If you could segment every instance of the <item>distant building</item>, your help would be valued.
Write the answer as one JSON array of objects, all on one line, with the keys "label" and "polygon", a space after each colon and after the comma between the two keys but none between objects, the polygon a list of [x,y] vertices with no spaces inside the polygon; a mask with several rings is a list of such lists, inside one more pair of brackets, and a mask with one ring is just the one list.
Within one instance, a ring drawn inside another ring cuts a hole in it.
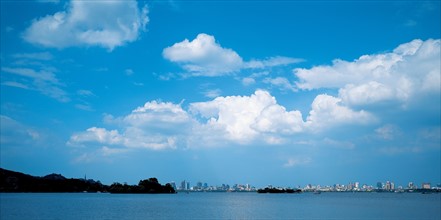
[{"label": "distant building", "polygon": [[388,191],[394,190],[395,186],[394,188],[394,183],[389,181],[387,181],[385,185],[384,189]]},{"label": "distant building", "polygon": [[383,189],[383,183],[381,182],[377,182],[377,189]]},{"label": "distant building", "polygon": [[184,179],[181,183],[180,189],[182,190],[186,190],[187,188],[186,189],[187,184],[185,180]]},{"label": "distant building", "polygon": [[173,180],[170,184],[173,188],[173,189],[177,190],[176,185],[176,184]]},{"label": "distant building", "polygon": [[415,189],[416,187],[414,183],[413,182],[409,182],[407,187],[409,188],[407,189]]},{"label": "distant building", "polygon": [[355,182],[355,187],[354,185],[355,189],[360,189],[360,183],[359,182]]},{"label": "distant building", "polygon": [[431,184],[429,183],[422,183],[422,189],[431,189]]},{"label": "distant building", "polygon": [[200,190],[200,188],[201,190],[203,185],[202,182],[197,182],[196,189]]}]

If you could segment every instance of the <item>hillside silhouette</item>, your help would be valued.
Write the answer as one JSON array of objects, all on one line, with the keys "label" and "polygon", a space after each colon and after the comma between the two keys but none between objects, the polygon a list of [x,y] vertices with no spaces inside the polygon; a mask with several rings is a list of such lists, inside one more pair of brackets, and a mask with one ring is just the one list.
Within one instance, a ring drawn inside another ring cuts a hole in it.
[{"label": "hillside silhouette", "polygon": [[144,180],[140,180],[138,185],[131,185],[118,183],[114,183],[110,186],[103,184],[99,181],[96,181],[92,179],[70,178],[66,178],[60,174],[51,174],[41,177],[32,176],[30,175],[0,168],[0,192],[99,192],[122,193],[175,193],[174,189],[170,184],[162,185],[159,182],[156,178],[151,178]]}]

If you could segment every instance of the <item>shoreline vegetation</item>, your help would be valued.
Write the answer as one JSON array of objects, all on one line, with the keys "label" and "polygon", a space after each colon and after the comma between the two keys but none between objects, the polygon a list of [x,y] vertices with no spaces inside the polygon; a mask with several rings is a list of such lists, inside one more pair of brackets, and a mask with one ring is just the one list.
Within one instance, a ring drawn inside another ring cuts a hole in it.
[{"label": "shoreline vegetation", "polygon": [[441,189],[424,189],[420,188],[416,189],[403,189],[392,191],[381,189],[375,189],[371,191],[339,191],[317,190],[308,190],[274,187],[268,187],[251,191],[234,191],[226,190],[222,191],[216,190],[177,190],[169,183],[162,185],[159,183],[158,179],[153,177],[148,179],[140,180],[138,185],[129,185],[126,183],[123,184],[116,182],[110,185],[106,185],[92,179],[80,178],[67,178],[59,174],[51,174],[41,177],[33,176],[26,174],[0,168],[0,193],[19,193],[23,192],[36,193],[78,193],[82,192],[95,193],[133,194],[171,194],[180,193],[213,192],[251,192],[263,194],[264,193],[281,193],[296,194],[305,192],[317,194],[329,192],[348,193],[420,193],[424,194],[441,193]]},{"label": "shoreline vegetation", "polygon": [[74,193],[77,192],[88,192],[95,193],[102,192],[124,194],[122,193],[139,194],[159,194],[157,193],[171,194],[176,193],[173,187],[168,183],[164,185],[161,185],[156,178],[151,178],[143,180],[140,180],[138,185],[131,185],[118,183],[114,183],[109,186],[101,183],[102,182],[91,179],[66,178],[60,174],[50,174],[43,177],[38,177],[25,174],[0,168],[0,192],[41,192],[45,193],[70,192]]},{"label": "shoreline vegetation", "polygon": [[300,193],[303,191],[299,189],[294,189],[286,188],[288,189],[282,188],[275,188],[271,187],[267,187],[263,189],[259,189],[258,188],[257,193]]}]

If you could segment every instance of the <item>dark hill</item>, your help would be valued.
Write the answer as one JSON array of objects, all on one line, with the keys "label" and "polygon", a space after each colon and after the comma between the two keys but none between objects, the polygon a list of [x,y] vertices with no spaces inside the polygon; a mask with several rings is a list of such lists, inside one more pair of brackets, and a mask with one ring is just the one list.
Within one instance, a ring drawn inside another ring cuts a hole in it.
[{"label": "dark hill", "polygon": [[108,187],[98,182],[91,180],[85,181],[84,179],[66,178],[60,174],[52,174],[42,177],[37,177],[0,168],[0,192],[82,192],[86,191],[89,192],[106,191]]},{"label": "dark hill", "polygon": [[50,174],[43,177],[38,177],[25,174],[0,168],[0,192],[100,192],[123,193],[176,193],[171,184],[161,185],[156,178],[150,178],[145,180],[141,180],[138,185],[131,185],[115,183],[110,186],[104,185],[99,181],[95,181],[91,179],[86,180],[84,179],[66,178],[60,174]]}]

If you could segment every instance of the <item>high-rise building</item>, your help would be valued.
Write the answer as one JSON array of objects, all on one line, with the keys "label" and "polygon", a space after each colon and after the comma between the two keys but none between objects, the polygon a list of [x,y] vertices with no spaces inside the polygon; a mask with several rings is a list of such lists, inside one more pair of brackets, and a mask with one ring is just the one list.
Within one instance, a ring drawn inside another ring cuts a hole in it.
[{"label": "high-rise building", "polygon": [[196,184],[197,189],[202,189],[202,184],[203,186],[202,182],[197,182],[197,186]]},{"label": "high-rise building", "polygon": [[431,184],[429,183],[422,183],[422,189],[430,189],[431,188]]},{"label": "high-rise building", "polygon": [[383,183],[381,182],[377,182],[377,189],[383,189]]},{"label": "high-rise building", "polygon": [[173,181],[169,184],[176,190],[177,188],[176,187],[176,183]]},{"label": "high-rise building", "polygon": [[187,188],[186,189],[187,184],[185,180],[184,179],[181,183],[181,185],[180,189],[182,190],[186,190]]},{"label": "high-rise building", "polygon": [[190,182],[187,182],[186,185],[186,190],[190,190],[191,189],[190,184]]},{"label": "high-rise building", "polygon": [[391,182],[389,181],[387,181],[385,185],[385,188],[384,189],[388,191],[392,190]]}]

